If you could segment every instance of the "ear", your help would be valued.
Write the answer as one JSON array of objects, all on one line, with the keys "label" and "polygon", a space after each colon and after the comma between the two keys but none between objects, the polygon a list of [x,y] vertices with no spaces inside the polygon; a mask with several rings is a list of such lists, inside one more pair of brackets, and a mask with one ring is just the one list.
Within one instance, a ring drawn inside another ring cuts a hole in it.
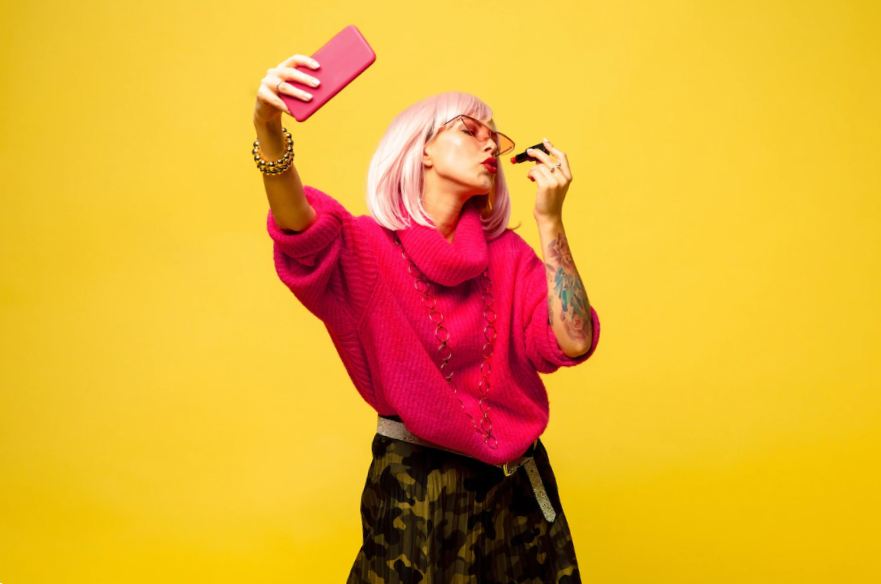
[{"label": "ear", "polygon": [[431,158],[431,154],[428,151],[428,145],[423,150],[422,162],[424,167],[433,167],[433,162]]}]

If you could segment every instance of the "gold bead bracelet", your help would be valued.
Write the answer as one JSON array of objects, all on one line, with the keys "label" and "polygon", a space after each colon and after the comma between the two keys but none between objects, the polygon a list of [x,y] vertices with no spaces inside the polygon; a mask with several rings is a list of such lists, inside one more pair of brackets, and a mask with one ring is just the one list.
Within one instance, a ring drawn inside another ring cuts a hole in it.
[{"label": "gold bead bracelet", "polygon": [[268,161],[263,158],[259,148],[259,141],[254,141],[252,153],[256,162],[257,169],[265,175],[276,175],[282,173],[292,166],[294,157],[293,146],[294,143],[291,135],[286,128],[282,128],[286,142],[286,147],[283,156],[275,161]]}]

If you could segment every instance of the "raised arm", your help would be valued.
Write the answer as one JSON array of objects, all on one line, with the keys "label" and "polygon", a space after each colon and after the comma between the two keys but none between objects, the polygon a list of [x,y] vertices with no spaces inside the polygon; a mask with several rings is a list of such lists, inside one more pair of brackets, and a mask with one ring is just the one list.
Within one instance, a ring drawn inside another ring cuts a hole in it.
[{"label": "raised arm", "polygon": [[[312,96],[290,84],[286,80],[295,80],[314,87],[318,85],[318,80],[294,68],[298,65],[304,65],[316,70],[318,64],[308,57],[297,54],[268,70],[258,90],[253,118],[260,154],[267,160],[277,160],[285,153],[286,141],[282,128],[281,112],[290,113],[280,96],[278,92],[308,102]],[[303,231],[316,222],[317,214],[306,200],[303,185],[296,167],[293,163],[286,171],[276,175],[263,174],[264,187],[274,219],[280,228],[298,232]]]},{"label": "raised arm", "polygon": [[593,338],[592,313],[586,290],[573,260],[563,225],[562,215],[563,203],[572,179],[571,169],[565,153],[555,147],[545,139],[544,144],[557,160],[553,161],[548,155],[539,150],[527,149],[528,154],[537,160],[535,165],[527,174],[538,186],[535,207],[533,212],[540,234],[542,253],[546,271],[548,290],[548,318],[560,347],[567,357],[576,358],[584,354],[591,348]]},{"label": "raised arm", "polygon": [[553,329],[561,350],[569,357],[575,358],[589,350],[592,343],[592,326],[591,309],[587,293],[572,257],[561,219],[546,219],[538,221],[543,259],[545,265],[548,285],[548,320]]}]

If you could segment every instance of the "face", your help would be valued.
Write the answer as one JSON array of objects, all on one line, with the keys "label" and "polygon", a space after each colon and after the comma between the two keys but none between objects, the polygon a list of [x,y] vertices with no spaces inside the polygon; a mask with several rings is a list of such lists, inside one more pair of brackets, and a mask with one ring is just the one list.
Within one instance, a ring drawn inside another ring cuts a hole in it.
[{"label": "face", "polygon": [[[495,175],[483,162],[492,158],[497,164],[499,158],[493,158],[492,154],[497,148],[491,137],[481,143],[474,137],[461,117],[442,128],[432,141],[425,146],[423,158],[426,186],[457,194],[464,200],[474,195],[484,195],[492,189]],[[480,120],[490,128],[495,129],[491,120]]]}]

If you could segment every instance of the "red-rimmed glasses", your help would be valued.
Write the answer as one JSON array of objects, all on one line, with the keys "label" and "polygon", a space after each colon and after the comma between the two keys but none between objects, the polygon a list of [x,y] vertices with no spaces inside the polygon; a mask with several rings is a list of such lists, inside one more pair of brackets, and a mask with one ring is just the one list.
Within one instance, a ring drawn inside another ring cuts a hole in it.
[{"label": "red-rimmed glasses", "polygon": [[463,124],[470,134],[482,145],[491,137],[496,145],[496,149],[492,156],[497,157],[512,151],[516,144],[507,136],[497,131],[493,130],[480,121],[464,114],[460,114],[442,125],[445,126],[457,120],[461,120]]}]

